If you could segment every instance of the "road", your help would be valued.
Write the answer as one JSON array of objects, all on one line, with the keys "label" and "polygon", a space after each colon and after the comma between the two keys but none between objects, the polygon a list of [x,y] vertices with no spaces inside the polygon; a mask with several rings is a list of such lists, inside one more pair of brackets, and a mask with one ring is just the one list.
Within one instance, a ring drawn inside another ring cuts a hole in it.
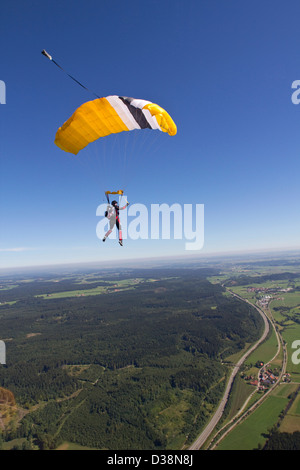
[{"label": "road", "polygon": [[270,328],[268,319],[263,311],[258,307],[252,304],[252,303],[229,290],[232,295],[254,307],[259,312],[262,317],[264,321],[264,331],[261,337],[240,359],[233,369],[227,385],[222,399],[215,413],[210,421],[206,427],[196,440],[190,447],[189,450],[199,450],[203,445],[213,431],[223,414],[230,392],[233,381],[241,366],[248,356],[264,341],[268,334]]}]

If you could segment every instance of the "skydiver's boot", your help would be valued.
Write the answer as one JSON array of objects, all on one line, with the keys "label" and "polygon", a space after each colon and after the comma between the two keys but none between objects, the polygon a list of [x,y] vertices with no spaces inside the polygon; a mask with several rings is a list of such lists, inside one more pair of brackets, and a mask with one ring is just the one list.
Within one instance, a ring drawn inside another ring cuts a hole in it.
[{"label": "skydiver's boot", "polygon": [[105,242],[105,241],[107,237],[105,235],[102,241]]},{"label": "skydiver's boot", "polygon": [[123,241],[121,240],[119,240],[119,243],[122,247],[123,245]]}]

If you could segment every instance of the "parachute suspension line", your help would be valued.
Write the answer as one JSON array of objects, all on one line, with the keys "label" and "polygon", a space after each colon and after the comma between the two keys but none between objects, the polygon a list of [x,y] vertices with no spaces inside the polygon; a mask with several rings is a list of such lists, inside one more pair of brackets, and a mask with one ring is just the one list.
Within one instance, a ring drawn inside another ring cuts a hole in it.
[{"label": "parachute suspension line", "polygon": [[66,71],[54,60],[50,54],[49,54],[44,50],[40,52],[45,56],[51,61],[66,74],[70,78],[87,91],[93,94],[96,98],[101,98],[96,93],[89,89],[80,82]]},{"label": "parachute suspension line", "polygon": [[[98,155],[95,151],[95,147],[91,146],[86,149],[85,154],[83,158],[79,158],[78,155],[70,157],[75,161],[79,168],[80,173],[82,179],[86,175],[96,183],[96,185],[102,187],[105,182],[101,176],[102,174],[97,167],[98,167]],[[99,185],[99,178],[101,179],[101,183]]]},{"label": "parachute suspension line", "polygon": [[[130,163],[133,169],[140,164],[138,159],[139,155],[143,154],[145,147],[149,155],[155,153],[159,148],[162,144],[160,137],[160,132],[152,132],[147,129],[140,133],[136,130],[132,131],[133,135],[130,151]],[[132,182],[135,177],[133,172],[126,171],[123,180],[123,188],[125,191],[127,187],[131,185]],[[127,148],[125,146],[124,159],[124,165],[126,169],[127,163],[127,159],[129,163]]]},{"label": "parachute suspension line", "polygon": [[[122,177],[124,191],[129,185],[129,180],[132,180],[133,176],[135,172],[135,167],[137,163],[137,158],[135,154],[136,147],[138,135],[139,131],[135,130],[131,133],[131,137],[127,132],[126,140],[124,145],[123,164],[123,179]],[[131,166],[131,171],[128,170],[128,165],[129,161]]]},{"label": "parachute suspension line", "polygon": [[131,135],[130,137],[129,132],[127,132],[124,137],[124,149],[121,154],[120,156],[121,158],[120,162],[121,164],[121,178],[122,184],[124,187],[127,177],[127,171],[128,149],[129,142]]}]

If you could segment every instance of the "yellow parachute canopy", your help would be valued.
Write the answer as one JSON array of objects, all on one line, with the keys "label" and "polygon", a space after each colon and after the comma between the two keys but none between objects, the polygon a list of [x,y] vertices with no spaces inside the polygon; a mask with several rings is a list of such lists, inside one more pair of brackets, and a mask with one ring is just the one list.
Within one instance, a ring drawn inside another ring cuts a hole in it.
[{"label": "yellow parachute canopy", "polygon": [[57,131],[55,140],[55,144],[64,151],[76,154],[90,143],[102,137],[115,133],[137,129],[157,129],[167,133],[172,136],[177,133],[177,128],[175,123],[166,111],[158,105],[145,100],[125,97],[113,96],[108,96],[84,103],[72,115]]}]

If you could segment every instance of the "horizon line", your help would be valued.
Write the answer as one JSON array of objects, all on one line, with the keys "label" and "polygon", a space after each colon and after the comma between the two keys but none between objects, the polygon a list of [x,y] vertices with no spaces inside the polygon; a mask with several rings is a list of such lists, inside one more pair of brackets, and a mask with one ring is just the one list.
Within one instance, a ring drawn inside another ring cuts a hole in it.
[{"label": "horizon line", "polygon": [[107,268],[113,265],[117,265],[129,263],[157,262],[162,261],[190,260],[192,259],[196,261],[197,259],[222,257],[231,256],[263,254],[274,254],[294,252],[300,252],[300,247],[286,247],[284,248],[263,248],[247,250],[216,251],[207,253],[200,253],[195,256],[191,254],[148,257],[140,258],[128,258],[120,260],[115,259],[110,261],[104,260],[88,261],[61,262],[50,264],[38,264],[19,266],[7,266],[0,269],[0,273],[7,271],[43,269],[59,268],[93,265],[100,265]]}]

